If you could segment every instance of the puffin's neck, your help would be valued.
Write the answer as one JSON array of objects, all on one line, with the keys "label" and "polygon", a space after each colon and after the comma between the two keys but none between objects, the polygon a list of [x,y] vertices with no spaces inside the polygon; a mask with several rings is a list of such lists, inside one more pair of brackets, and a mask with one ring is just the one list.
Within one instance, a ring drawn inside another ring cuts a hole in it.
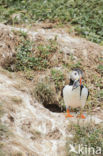
[{"label": "puffin's neck", "polygon": [[71,78],[70,81],[69,85],[73,85],[74,83],[74,82]]}]

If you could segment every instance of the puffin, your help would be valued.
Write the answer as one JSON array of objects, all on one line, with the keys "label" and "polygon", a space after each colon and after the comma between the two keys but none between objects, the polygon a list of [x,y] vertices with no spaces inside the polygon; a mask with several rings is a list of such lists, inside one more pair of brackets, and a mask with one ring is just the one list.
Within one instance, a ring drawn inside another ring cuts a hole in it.
[{"label": "puffin", "polygon": [[71,115],[69,110],[70,106],[72,108],[79,108],[81,109],[80,113],[77,117],[84,119],[85,119],[85,116],[82,114],[84,106],[85,106],[86,102],[87,98],[88,100],[89,93],[88,89],[82,84],[82,80],[83,76],[84,75],[82,70],[80,69],[75,69],[71,71],[69,75],[70,83],[67,85],[62,89],[62,94],[67,113],[66,118],[71,117],[73,117],[73,115]]}]

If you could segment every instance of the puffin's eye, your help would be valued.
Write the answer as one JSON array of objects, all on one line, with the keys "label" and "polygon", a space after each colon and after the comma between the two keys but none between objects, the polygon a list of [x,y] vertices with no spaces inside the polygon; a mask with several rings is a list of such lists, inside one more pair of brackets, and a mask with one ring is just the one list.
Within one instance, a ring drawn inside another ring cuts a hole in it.
[{"label": "puffin's eye", "polygon": [[73,74],[77,75],[77,73],[75,73]]}]

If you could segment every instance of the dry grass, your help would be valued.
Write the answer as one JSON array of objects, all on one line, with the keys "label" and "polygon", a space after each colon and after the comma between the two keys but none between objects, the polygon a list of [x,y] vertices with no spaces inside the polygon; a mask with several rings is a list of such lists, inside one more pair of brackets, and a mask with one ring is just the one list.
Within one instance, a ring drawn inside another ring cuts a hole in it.
[{"label": "dry grass", "polygon": [[41,103],[45,106],[51,104],[55,104],[56,102],[55,94],[54,93],[50,85],[42,82],[43,83],[38,83],[36,87],[35,88],[35,95],[38,100],[38,101],[43,102]]},{"label": "dry grass", "polygon": [[[85,48],[85,49],[81,46],[83,45],[75,46],[77,45],[72,45],[75,50],[75,54],[65,54],[58,43],[57,37],[53,40],[45,40],[41,35],[33,44],[33,40],[31,40],[27,33],[15,31],[12,32],[12,38],[16,40],[15,41],[12,46],[12,40],[10,35],[11,33],[10,31],[6,31],[2,36],[3,41],[4,40],[5,44],[8,44],[8,41],[7,42],[6,36],[8,33],[8,39],[10,42],[9,44],[11,48],[12,53],[11,57],[5,57],[3,67],[11,71],[16,72],[19,70],[20,77],[22,75],[24,76],[21,78],[28,80],[28,83],[30,83],[30,86],[37,84],[41,76],[47,77],[45,76],[48,75],[48,78],[47,87],[49,82],[53,84],[52,88],[54,93],[56,97],[55,98],[55,99],[60,102],[58,103],[63,105],[63,102],[60,96],[60,93],[63,86],[68,83],[68,79],[67,75],[70,70],[76,67],[81,68],[84,72],[85,77],[84,81],[84,85],[88,87],[90,92],[90,96],[86,106],[85,109],[90,109],[97,106],[102,107],[102,87],[103,82],[102,75],[103,71],[102,66],[103,59],[101,53],[100,55],[101,47],[98,46],[89,42],[84,41],[83,43],[82,43]],[[15,83],[15,87],[19,89],[22,88],[22,84],[20,83],[16,84]],[[85,52],[88,58],[87,60],[84,55],[84,54]],[[11,62],[12,58],[16,62]],[[54,68],[59,68],[57,67],[61,68],[59,70]],[[43,98],[42,96],[42,100],[43,102]],[[3,51],[3,49],[0,50]]]},{"label": "dry grass", "polygon": [[22,104],[22,98],[18,96],[12,96],[8,98],[11,99],[12,102],[16,104]]},{"label": "dry grass", "polygon": [[[6,145],[7,144],[3,141],[6,139],[7,141],[9,137],[10,137],[11,133],[7,126],[1,122],[1,118],[0,121],[0,156],[5,156],[4,148]],[[4,112],[3,106],[0,102],[0,118],[3,116],[5,111]]]}]

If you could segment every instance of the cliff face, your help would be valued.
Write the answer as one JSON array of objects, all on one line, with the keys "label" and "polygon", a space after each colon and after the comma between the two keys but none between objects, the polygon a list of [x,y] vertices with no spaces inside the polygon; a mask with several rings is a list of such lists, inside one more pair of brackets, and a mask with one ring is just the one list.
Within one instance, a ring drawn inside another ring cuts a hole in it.
[{"label": "cliff face", "polygon": [[[78,64],[78,61],[82,60],[81,65],[82,69],[85,71],[86,77],[85,79],[88,84],[89,89],[92,91],[91,96],[95,93],[95,90],[101,91],[101,86],[96,86],[97,80],[102,78],[102,73],[97,72],[97,67],[99,64],[99,58],[102,58],[103,54],[103,48],[98,45],[77,37],[71,36],[63,29],[50,29],[38,28],[36,27],[29,30],[25,28],[18,28],[7,26],[0,24],[0,65],[1,63],[0,72],[0,103],[1,107],[0,112],[2,112],[0,122],[0,126],[4,125],[7,127],[3,128],[4,132],[0,137],[0,145],[2,145],[2,151],[7,155],[11,154],[16,155],[45,156],[66,156],[66,137],[73,138],[72,131],[68,131],[68,126],[79,122],[75,116],[73,119],[65,119],[65,115],[62,111],[57,113],[56,111],[52,112],[48,109],[44,107],[41,103],[37,101],[33,93],[33,89],[34,89],[38,79],[42,80],[42,78],[48,75],[51,76],[47,73],[51,73],[49,68],[42,72],[40,71],[34,71],[34,79],[31,81],[25,78],[24,73],[19,71],[17,72],[10,72],[5,69],[5,64],[12,64],[12,57],[15,57],[16,53],[16,47],[20,44],[17,36],[15,36],[13,32],[19,31],[21,30],[27,33],[30,38],[34,42],[38,42],[38,40],[48,42],[49,39],[55,39],[57,36],[58,47],[62,52],[62,59],[60,55],[56,54],[51,58],[59,61],[60,59],[60,63],[52,68],[60,69],[65,72],[68,72],[62,66],[63,61],[69,62],[68,58],[69,56],[73,57],[74,64]],[[93,105],[93,108],[89,116],[86,109],[85,111],[87,117],[84,121],[79,119],[80,125],[90,125],[91,121],[95,124],[100,124],[103,120],[103,113],[101,105],[102,103],[102,98],[96,102],[98,107],[94,106],[92,101],[93,99],[89,99],[89,104]],[[6,136],[6,131],[9,133]],[[94,79],[96,75],[97,79]],[[101,79],[100,83],[103,82]],[[76,114],[74,112],[74,117]]]}]

